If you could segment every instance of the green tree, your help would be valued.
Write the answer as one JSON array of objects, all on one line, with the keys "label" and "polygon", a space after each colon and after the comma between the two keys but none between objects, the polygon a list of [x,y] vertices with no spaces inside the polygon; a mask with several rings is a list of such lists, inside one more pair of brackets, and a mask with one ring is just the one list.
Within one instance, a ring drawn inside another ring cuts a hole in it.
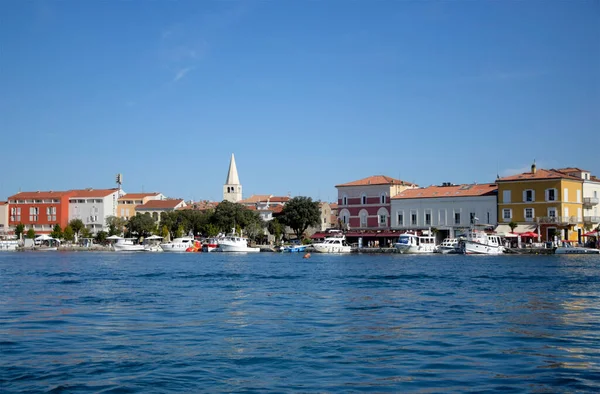
[{"label": "green tree", "polygon": [[58,224],[56,224],[53,229],[53,230],[50,235],[52,237],[56,239],[60,239],[63,237],[63,233],[60,225]]},{"label": "green tree", "polygon": [[86,227],[82,227],[84,228],[81,231],[81,238],[92,238],[92,234],[90,230]]},{"label": "green tree", "polygon": [[291,199],[286,203],[279,218],[279,222],[284,225],[289,226],[296,235],[298,239],[301,239],[304,232],[308,227],[318,225],[320,222],[320,210],[318,201],[312,201],[311,197],[298,196]]},{"label": "green tree", "polygon": [[34,239],[36,236],[35,230],[32,228],[31,228],[27,231],[26,236],[26,237],[30,239]]},{"label": "green tree", "polygon": [[516,222],[512,221],[508,224],[509,228],[510,226],[511,232],[514,232],[514,229],[519,225]]},{"label": "green tree", "polygon": [[109,236],[117,235],[121,235],[128,221],[123,218],[118,217],[114,216],[108,216],[106,219],[106,223],[109,229],[109,233],[108,231]]},{"label": "green tree", "polygon": [[80,219],[72,219],[69,223],[69,225],[71,228],[74,234],[74,235],[79,236],[80,233],[85,226],[82,220]]},{"label": "green tree", "polygon": [[231,232],[233,228],[237,228],[238,227],[245,230],[250,224],[257,224],[263,227],[263,223],[258,212],[247,209],[244,205],[227,201],[223,201],[218,205],[213,214],[211,219],[211,223],[219,228],[220,232]]},{"label": "green tree", "polygon": [[166,241],[169,238],[170,234],[168,229],[166,225],[163,225],[162,227],[160,236],[162,236]]},{"label": "green tree", "polygon": [[74,232],[71,226],[69,225],[67,225],[64,230],[63,232],[63,236],[66,241],[73,241],[74,237]]},{"label": "green tree", "polygon": [[267,228],[270,234],[274,236],[276,244],[280,241],[283,234],[284,228],[279,221],[278,218],[275,218],[268,222]]},{"label": "green tree", "polygon": [[104,244],[108,235],[107,232],[103,231],[100,231],[96,234],[95,239],[98,244]]},{"label": "green tree", "polygon": [[25,229],[25,225],[22,223],[20,223],[16,225],[15,231],[15,235],[16,235],[18,239],[21,239],[23,234],[24,234]]},{"label": "green tree", "polygon": [[207,237],[214,237],[218,235],[220,231],[218,227],[212,223],[208,223],[203,228],[201,232],[201,233]]},{"label": "green tree", "polygon": [[184,230],[183,225],[179,225],[175,233],[175,238],[179,238],[183,236],[184,234]]},{"label": "green tree", "polygon": [[130,218],[126,226],[129,232],[133,234],[137,234],[138,237],[146,237],[152,234],[154,230],[156,225],[154,220],[149,213],[144,213],[146,214],[136,215]]}]

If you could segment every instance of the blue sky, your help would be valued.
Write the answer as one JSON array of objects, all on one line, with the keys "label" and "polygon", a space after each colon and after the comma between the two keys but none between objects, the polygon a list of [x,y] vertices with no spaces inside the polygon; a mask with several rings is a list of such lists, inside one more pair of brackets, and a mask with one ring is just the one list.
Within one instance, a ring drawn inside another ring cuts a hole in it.
[{"label": "blue sky", "polygon": [[448,181],[456,183],[493,182],[497,174],[506,175],[526,170],[535,158],[539,169],[578,166],[600,176],[600,1],[308,1],[161,1],[0,1],[0,123],[3,165],[0,181],[0,199],[20,191],[113,187],[116,173],[122,173],[126,192],[159,191],[174,198],[221,200],[231,152],[235,154],[244,194],[303,195],[329,201],[337,199],[335,185],[381,173],[425,186]]}]

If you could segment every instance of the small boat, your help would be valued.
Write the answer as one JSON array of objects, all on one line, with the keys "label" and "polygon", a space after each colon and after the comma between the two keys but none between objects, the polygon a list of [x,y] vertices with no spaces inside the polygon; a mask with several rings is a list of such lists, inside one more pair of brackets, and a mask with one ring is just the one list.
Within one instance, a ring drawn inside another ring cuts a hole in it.
[{"label": "small boat", "polygon": [[202,247],[202,251],[205,252],[213,252],[218,251],[218,238],[207,238],[203,244]]},{"label": "small boat", "polygon": [[557,254],[600,254],[600,250],[598,249],[583,247],[574,246],[567,242],[563,242],[561,246],[556,247],[554,253]]},{"label": "small boat", "polygon": [[347,244],[345,236],[341,235],[342,236],[336,235],[338,236],[326,237],[323,242],[313,244],[313,247],[316,252],[323,253],[349,253],[352,251],[351,246]]},{"label": "small boat", "polygon": [[174,239],[172,241],[165,243],[161,243],[160,246],[164,252],[184,252],[188,251],[188,248],[197,249],[199,248],[199,243],[196,243],[195,239],[191,237],[180,237]]},{"label": "small boat", "polygon": [[164,251],[160,245],[160,241],[164,238],[156,235],[152,235],[144,239],[144,251],[151,252],[162,252]]},{"label": "small boat", "polygon": [[305,245],[286,245],[288,246],[283,246],[280,248],[281,252],[292,252],[290,253],[299,252],[305,252],[307,246]]},{"label": "small boat", "polygon": [[448,254],[454,254],[461,253],[462,251],[459,245],[459,243],[458,239],[454,238],[446,238],[437,247],[434,251],[435,253]]},{"label": "small boat", "polygon": [[18,249],[19,245],[19,241],[15,239],[0,239],[0,251],[15,251]]},{"label": "small boat", "polygon": [[399,236],[398,241],[394,245],[398,252],[404,254],[413,254],[434,253],[436,248],[435,237],[433,236],[426,236],[424,235],[420,236],[416,234],[411,232],[407,232]]},{"label": "small boat", "polygon": [[248,247],[248,239],[240,236],[234,235],[228,235],[224,237],[218,239],[218,250],[222,252],[260,252],[260,248],[256,247]]},{"label": "small boat", "polygon": [[504,253],[504,248],[500,236],[492,234],[487,234],[486,232],[479,230],[472,229],[467,232],[464,242],[464,254],[474,254],[497,255]]},{"label": "small boat", "polygon": [[115,240],[115,241],[112,245],[113,250],[119,252],[136,252],[145,250],[145,246],[141,244],[137,243],[135,238],[126,238],[115,236],[111,236],[106,239]]}]

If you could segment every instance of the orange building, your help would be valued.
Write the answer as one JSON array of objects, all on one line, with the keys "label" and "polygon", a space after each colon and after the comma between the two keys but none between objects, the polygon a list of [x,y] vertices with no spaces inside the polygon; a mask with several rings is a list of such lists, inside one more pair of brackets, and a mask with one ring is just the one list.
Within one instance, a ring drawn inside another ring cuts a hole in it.
[{"label": "orange building", "polygon": [[63,230],[68,224],[69,216],[69,198],[76,192],[72,191],[38,191],[34,192],[21,192],[9,197],[8,198],[9,227],[13,230],[20,223],[24,224],[26,231],[31,228],[35,230],[36,234],[47,234],[51,232],[56,224],[59,224]]}]

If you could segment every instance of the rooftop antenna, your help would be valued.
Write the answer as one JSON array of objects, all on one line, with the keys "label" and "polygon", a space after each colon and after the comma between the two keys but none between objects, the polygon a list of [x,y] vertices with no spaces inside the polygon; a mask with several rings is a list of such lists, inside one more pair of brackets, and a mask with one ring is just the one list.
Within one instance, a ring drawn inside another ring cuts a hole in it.
[{"label": "rooftop antenna", "polygon": [[122,174],[120,173],[119,172],[116,176],[116,183],[119,190],[121,190],[122,182]]}]

